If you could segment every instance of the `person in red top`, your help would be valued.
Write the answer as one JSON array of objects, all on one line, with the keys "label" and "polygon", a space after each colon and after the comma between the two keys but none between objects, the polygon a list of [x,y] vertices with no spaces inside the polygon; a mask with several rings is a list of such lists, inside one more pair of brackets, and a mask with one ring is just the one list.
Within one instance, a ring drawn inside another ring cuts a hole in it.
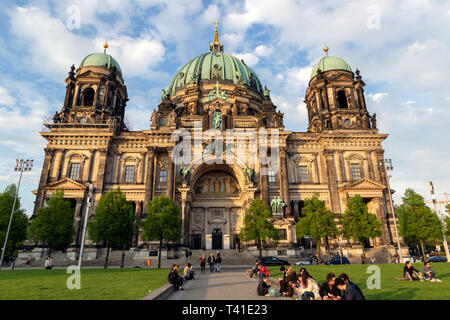
[{"label": "person in red top", "polygon": [[269,272],[267,268],[261,264],[259,266],[259,271],[258,275],[259,277],[259,281],[262,282],[263,280],[263,274],[265,277],[269,277]]},{"label": "person in red top", "polygon": [[200,258],[199,257],[201,269],[201,274],[205,273],[206,259],[204,252]]}]

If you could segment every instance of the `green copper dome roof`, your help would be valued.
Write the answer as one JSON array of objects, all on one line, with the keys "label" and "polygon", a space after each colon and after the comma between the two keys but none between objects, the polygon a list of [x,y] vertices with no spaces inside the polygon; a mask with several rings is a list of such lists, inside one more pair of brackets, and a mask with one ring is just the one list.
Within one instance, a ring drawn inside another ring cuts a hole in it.
[{"label": "green copper dome roof", "polygon": [[313,68],[312,72],[311,73],[310,79],[314,78],[318,73],[319,68],[321,72],[333,70],[345,70],[351,72],[352,72],[350,65],[343,59],[338,57],[330,56],[326,56],[321,59]]},{"label": "green copper dome roof", "polygon": [[168,89],[172,95],[182,88],[187,84],[191,82],[197,83],[202,80],[231,80],[234,84],[243,83],[247,85],[256,92],[262,95],[264,90],[259,79],[253,70],[242,61],[226,52],[222,52],[218,51],[214,52],[205,53],[191,60],[178,71],[172,81]]},{"label": "green copper dome roof", "polygon": [[80,68],[82,67],[91,66],[111,68],[115,66],[118,72],[118,73],[122,74],[122,72],[119,63],[110,55],[106,53],[94,53],[89,55],[82,60],[80,64]]}]

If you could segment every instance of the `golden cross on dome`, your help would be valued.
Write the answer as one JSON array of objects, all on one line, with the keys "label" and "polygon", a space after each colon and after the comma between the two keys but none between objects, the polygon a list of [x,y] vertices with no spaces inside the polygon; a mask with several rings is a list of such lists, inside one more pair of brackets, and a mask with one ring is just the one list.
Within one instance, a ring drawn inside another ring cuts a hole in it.
[{"label": "golden cross on dome", "polygon": [[218,29],[218,25],[219,23],[217,19],[214,23],[216,26],[216,31]]},{"label": "golden cross on dome", "polygon": [[104,49],[104,53],[106,53],[106,51],[109,46],[108,42],[106,40],[105,43],[103,45]]}]

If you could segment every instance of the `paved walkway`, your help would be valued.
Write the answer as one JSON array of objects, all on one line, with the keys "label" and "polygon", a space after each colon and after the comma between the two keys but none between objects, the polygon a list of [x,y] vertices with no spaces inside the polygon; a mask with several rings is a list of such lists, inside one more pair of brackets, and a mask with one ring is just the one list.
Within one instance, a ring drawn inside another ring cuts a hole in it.
[{"label": "paved walkway", "polygon": [[249,279],[245,273],[245,269],[228,267],[223,269],[221,273],[209,273],[208,269],[205,274],[195,274],[195,280],[184,281],[184,291],[178,291],[173,293],[167,300],[242,300],[287,299],[292,300],[291,298],[281,297],[262,297],[257,295],[256,290],[258,284],[256,279]]}]

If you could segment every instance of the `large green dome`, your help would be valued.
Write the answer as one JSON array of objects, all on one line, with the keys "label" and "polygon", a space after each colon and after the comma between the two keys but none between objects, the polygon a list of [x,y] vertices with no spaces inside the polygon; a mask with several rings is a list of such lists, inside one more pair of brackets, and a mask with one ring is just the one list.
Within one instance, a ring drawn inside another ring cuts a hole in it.
[{"label": "large green dome", "polygon": [[189,83],[192,82],[197,83],[202,80],[230,80],[233,84],[243,83],[247,85],[252,89],[261,95],[263,95],[263,88],[259,79],[254,71],[241,60],[226,52],[222,52],[218,51],[214,52],[205,53],[191,60],[182,67],[175,75],[168,89],[172,95]]},{"label": "large green dome", "polygon": [[118,73],[122,74],[122,72],[119,63],[110,55],[106,53],[94,53],[89,55],[82,60],[80,64],[80,68],[82,67],[91,66],[111,68],[115,66],[118,72]]},{"label": "large green dome", "polygon": [[343,59],[338,57],[330,56],[326,56],[321,59],[313,68],[313,69],[311,73],[310,79],[314,78],[318,73],[319,68],[321,72],[333,70],[343,70],[347,71],[352,72],[350,65]]}]

